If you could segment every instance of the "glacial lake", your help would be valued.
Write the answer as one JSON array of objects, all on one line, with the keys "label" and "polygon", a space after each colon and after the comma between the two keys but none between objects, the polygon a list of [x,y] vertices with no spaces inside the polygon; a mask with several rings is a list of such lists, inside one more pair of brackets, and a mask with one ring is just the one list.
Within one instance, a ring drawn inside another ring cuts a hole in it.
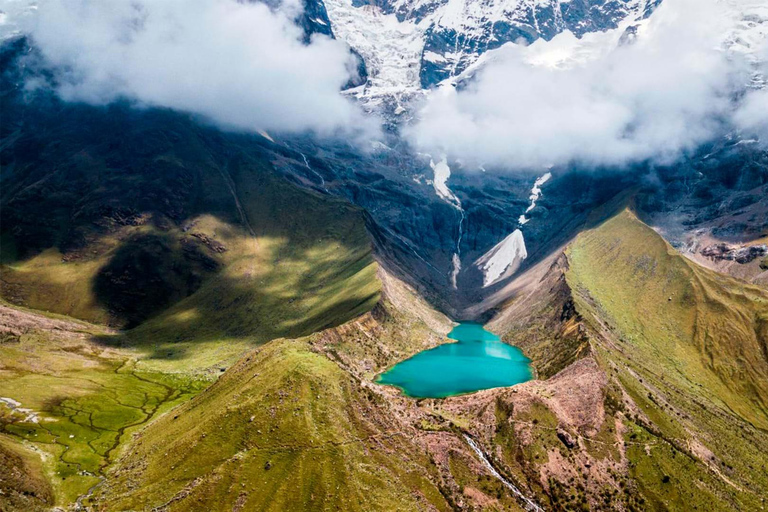
[{"label": "glacial lake", "polygon": [[485,389],[510,386],[530,380],[532,376],[529,359],[517,348],[502,342],[498,336],[484,329],[482,325],[474,323],[461,323],[448,334],[448,338],[456,340],[456,343],[447,343],[419,353],[412,357],[397,364],[387,371],[379,375],[375,382],[400,388],[406,396],[417,398],[441,398],[473,392]]}]

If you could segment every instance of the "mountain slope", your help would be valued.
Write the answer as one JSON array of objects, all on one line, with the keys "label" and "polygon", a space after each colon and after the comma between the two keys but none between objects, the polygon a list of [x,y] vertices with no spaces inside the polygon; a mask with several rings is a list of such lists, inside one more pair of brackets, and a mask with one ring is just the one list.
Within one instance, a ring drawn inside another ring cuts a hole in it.
[{"label": "mountain slope", "polygon": [[143,509],[160,506],[170,510],[276,510],[299,509],[330,510],[401,510],[423,508],[447,509],[444,499],[430,481],[429,458],[415,451],[408,438],[378,412],[373,396],[324,356],[312,353],[305,341],[278,340],[243,359],[201,396],[154,423],[135,440],[130,452],[113,475],[101,498],[110,510]]},{"label": "mountain slope", "polygon": [[246,355],[203,394],[167,415],[139,435],[94,498],[97,506],[112,510],[145,509],[166,504],[168,510],[189,510],[199,506],[209,510],[285,510],[289,509],[340,510],[450,510],[436,468],[419,440],[419,431],[397,412],[407,400],[392,404],[382,392],[382,387],[369,384],[369,374],[440,340],[431,327],[447,332],[451,322],[424,303],[409,287],[380,270],[385,296],[373,311],[344,325],[298,340],[277,339]]},{"label": "mountain slope", "polygon": [[421,90],[433,87],[445,79],[456,77],[473,64],[486,52],[511,42],[528,44],[540,38],[548,41],[563,31],[570,31],[578,37],[590,32],[604,31],[635,22],[658,3],[641,0],[550,0],[531,2],[526,1],[388,0],[373,2],[361,2],[357,0],[325,0],[328,15],[335,34],[362,55],[368,70],[368,80],[365,86],[352,92],[372,104],[382,104],[395,115],[401,114],[406,101]]},{"label": "mountain slope", "polygon": [[[283,490],[297,472],[316,484],[312,507],[375,507],[379,502],[398,509],[444,507],[515,510],[523,506],[505,485],[483,467],[463,436],[470,434],[501,477],[548,510],[754,510],[768,486],[762,454],[768,447],[764,402],[767,295],[764,290],[711,272],[682,257],[630,211],[624,211],[578,236],[566,249],[519,278],[514,297],[497,307],[491,326],[532,358],[540,379],[518,385],[439,400],[410,400],[393,389],[371,383],[380,371],[418,351],[439,344],[450,323],[427,306],[413,289],[380,270],[385,296],[371,313],[302,340],[273,342],[243,359],[207,392],[148,428],[134,443],[101,490],[97,503],[120,503],[120,508],[142,508],[168,502],[171,509],[187,510],[192,502],[259,505],[269,492],[284,506],[307,507],[307,494],[295,493],[286,499]],[[346,503],[332,490],[337,484],[342,495],[359,497]],[[387,483],[378,482],[366,469],[374,467],[373,475],[387,475]],[[335,456],[337,472],[324,472]],[[378,494],[360,490],[376,485]],[[385,450],[372,449],[373,439]]]},{"label": "mountain slope", "polygon": [[110,333],[103,327],[51,314],[46,315],[0,303],[0,463],[3,493],[0,497],[0,509],[13,511],[34,508],[67,507],[101,481],[104,471],[118,456],[122,447],[132,434],[159,415],[204,389],[210,382],[199,375],[178,372],[171,374],[141,368],[137,361],[142,357],[136,350],[104,346],[100,338]]},{"label": "mountain slope", "polygon": [[563,367],[549,379],[447,400],[444,407],[469,419],[470,429],[507,473],[526,485],[543,505],[556,509],[631,510],[758,510],[768,485],[763,454],[768,446],[765,410],[766,356],[765,317],[768,312],[768,297],[765,290],[706,270],[683,257],[628,210],[577,237],[560,258],[555,257],[534,276],[520,275],[514,297],[500,307],[489,325],[530,354],[541,378]]},{"label": "mountain slope", "polygon": [[0,468],[4,468],[0,480],[0,507],[4,510],[26,510],[32,512],[48,510],[53,503],[53,498],[50,486],[38,457],[28,449],[13,439],[0,434]]},{"label": "mountain slope", "polygon": [[257,136],[225,134],[186,115],[158,109],[138,110],[122,104],[104,108],[61,102],[46,91],[26,98],[21,92],[17,58],[28,48],[22,40],[2,49],[4,109],[11,121],[2,125],[2,185],[0,196],[3,219],[0,229],[0,295],[11,303],[131,330],[126,336],[106,336],[104,343],[143,345],[154,365],[172,369],[184,359],[187,367],[210,367],[226,359],[234,359],[249,346],[282,336],[298,337],[346,321],[370,309],[377,301],[379,286],[363,213],[346,201],[290,183],[275,166],[300,165],[301,154]]},{"label": "mountain slope", "polygon": [[434,310],[409,286],[380,270],[384,296],[374,310],[347,323],[298,340],[275,340],[244,357],[203,394],[155,422],[136,438],[93,497],[92,505],[109,510],[144,509],[165,505],[167,510],[295,509],[328,510],[524,510],[518,499],[481,461],[464,438],[461,418],[442,413],[436,401],[415,401],[401,395],[397,389],[372,383],[374,376],[397,361],[448,340],[444,337],[452,322]]},{"label": "mountain slope", "polygon": [[599,230],[583,234],[568,251],[573,289],[588,289],[588,297],[582,298],[580,307],[610,325],[633,350],[674,370],[670,376],[679,375],[718,398],[743,417],[763,428],[768,427],[768,340],[765,329],[768,318],[768,295],[764,290],[706,270],[676,253],[668,244],[629,213],[625,212],[604,224]]}]

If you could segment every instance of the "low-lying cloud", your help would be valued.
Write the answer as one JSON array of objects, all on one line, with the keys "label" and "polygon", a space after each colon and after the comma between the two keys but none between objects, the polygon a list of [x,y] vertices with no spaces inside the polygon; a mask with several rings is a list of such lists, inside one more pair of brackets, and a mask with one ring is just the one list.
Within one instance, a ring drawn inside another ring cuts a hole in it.
[{"label": "low-lying cloud", "polygon": [[[754,131],[765,127],[768,116],[768,95],[758,91],[739,97],[752,72],[745,59],[723,49],[723,35],[730,29],[731,13],[723,12],[728,3],[711,0],[666,0],[643,28],[633,44],[623,44],[597,57],[567,66],[547,66],[535,61],[538,42],[530,47],[507,45],[463,88],[444,87],[430,95],[420,113],[419,120],[408,133],[415,145],[423,151],[445,154],[471,164],[521,168],[580,163],[587,165],[620,165],[647,160],[667,164],[715,136],[737,128]],[[610,34],[587,37],[610,38]],[[611,43],[618,43],[618,32]],[[569,33],[559,38],[574,38]]]},{"label": "low-lying cloud", "polygon": [[310,44],[301,44],[302,30],[293,22],[300,8],[297,4],[284,3],[280,9],[271,9],[264,4],[230,0],[41,0],[37,14],[26,29],[49,66],[56,70],[56,90],[63,99],[100,105],[124,98],[149,106],[161,106],[198,114],[226,127],[246,130],[313,131],[323,135],[359,130],[367,124],[359,109],[339,93],[355,66],[346,44],[324,36],[314,36]]},{"label": "low-lying cloud", "polygon": [[738,128],[748,136],[758,137],[763,146],[768,147],[768,41],[764,41],[762,48],[757,53],[757,60],[760,64],[754,76],[755,83],[745,96],[734,116],[734,120]]}]

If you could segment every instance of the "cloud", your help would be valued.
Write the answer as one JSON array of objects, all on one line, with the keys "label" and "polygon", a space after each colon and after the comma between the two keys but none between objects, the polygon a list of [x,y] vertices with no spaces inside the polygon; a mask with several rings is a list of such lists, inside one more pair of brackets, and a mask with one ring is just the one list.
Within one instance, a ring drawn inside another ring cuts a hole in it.
[{"label": "cloud", "polygon": [[[463,89],[445,85],[428,97],[414,126],[406,132],[421,151],[443,153],[468,163],[520,168],[579,163],[590,165],[623,165],[648,159],[667,164],[709,139],[733,127],[734,93],[748,81],[745,60],[723,49],[722,40],[732,18],[724,3],[713,0],[666,0],[642,28],[633,44],[618,44],[620,32],[589,35],[581,42],[566,32],[551,42],[540,41],[528,47],[507,44],[498,51]],[[755,105],[743,105],[742,126],[765,120],[765,95],[747,98]],[[604,51],[607,43],[613,49]]]},{"label": "cloud", "polygon": [[763,146],[768,147],[768,41],[764,41],[757,55],[758,66],[754,75],[755,86],[747,91],[744,99],[734,115],[734,120],[737,126],[745,136],[751,136],[759,138]]},{"label": "cloud", "polygon": [[284,3],[280,9],[271,9],[264,4],[231,0],[43,0],[26,29],[48,64],[56,70],[57,93],[65,100],[102,104],[125,98],[150,106],[160,106],[199,114],[225,127],[248,130],[301,131],[310,130],[326,136],[370,127],[358,108],[338,93],[355,66],[346,44],[317,34],[307,46],[301,43],[302,31],[293,21],[300,9],[297,3]]}]

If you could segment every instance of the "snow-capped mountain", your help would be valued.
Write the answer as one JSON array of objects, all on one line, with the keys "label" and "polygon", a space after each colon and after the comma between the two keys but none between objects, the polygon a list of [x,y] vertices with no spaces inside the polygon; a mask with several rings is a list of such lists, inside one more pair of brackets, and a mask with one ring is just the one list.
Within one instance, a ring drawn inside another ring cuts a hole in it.
[{"label": "snow-capped mountain", "polygon": [[508,43],[529,44],[540,39],[548,41],[566,31],[580,38],[586,34],[614,29],[622,25],[628,26],[649,16],[661,0],[386,0],[364,3],[359,0],[324,0],[335,35],[346,42],[363,56],[371,78],[363,91],[356,91],[369,100],[393,95],[406,98],[422,89],[429,88],[448,78],[456,77],[473,64],[486,52]]},{"label": "snow-capped mountain", "polygon": [[[457,81],[471,74],[493,56],[496,50],[508,43],[534,46],[531,52],[530,64],[556,66],[597,57],[638,36],[663,0],[375,0],[369,3],[358,0],[314,0],[324,3],[335,37],[345,41],[364,59],[368,75],[367,84],[350,91],[371,106],[386,105],[391,112],[402,113],[408,100],[446,80]],[[723,46],[729,51],[753,55],[768,33],[768,4],[762,0],[722,0],[729,13],[731,29],[723,35]]]},{"label": "snow-capped mountain", "polygon": [[[678,229],[682,241],[692,225],[708,230],[723,212],[765,192],[764,155],[736,136],[709,146],[682,164],[658,172],[641,166],[615,176],[563,164],[545,169],[540,166],[515,174],[499,165],[468,165],[440,150],[416,152],[408,139],[389,133],[385,142],[373,141],[373,151],[359,152],[342,141],[330,142],[271,133],[263,138],[276,146],[275,167],[296,182],[321,193],[341,196],[365,209],[380,259],[447,309],[458,313],[499,290],[510,278],[540,261],[591,222],[593,209],[610,209],[612,199],[628,189],[666,181],[648,193],[645,206],[668,231]],[[511,49],[531,66],[566,68],[597,59],[649,32],[653,20],[666,15],[660,0],[379,0],[364,4],[358,0],[302,0],[303,8],[296,21],[303,29],[305,44],[318,34],[346,42],[361,59],[361,79],[344,93],[359,99],[367,109],[379,110],[400,125],[419,113],[410,100],[430,94],[437,84],[455,83],[460,91],[462,81],[471,80],[482,67],[503,61],[503,54]],[[721,42],[725,51],[748,56],[756,64],[750,86],[760,88],[766,83],[757,49],[765,40],[768,29],[768,3],[764,0],[721,0],[730,18]],[[16,12],[34,13],[34,3],[20,0],[3,7],[7,15],[0,18],[8,33],[15,34]],[[744,207],[744,218],[733,238],[738,238],[765,223],[763,217]],[[677,220],[672,226],[668,213],[674,206]]]}]

